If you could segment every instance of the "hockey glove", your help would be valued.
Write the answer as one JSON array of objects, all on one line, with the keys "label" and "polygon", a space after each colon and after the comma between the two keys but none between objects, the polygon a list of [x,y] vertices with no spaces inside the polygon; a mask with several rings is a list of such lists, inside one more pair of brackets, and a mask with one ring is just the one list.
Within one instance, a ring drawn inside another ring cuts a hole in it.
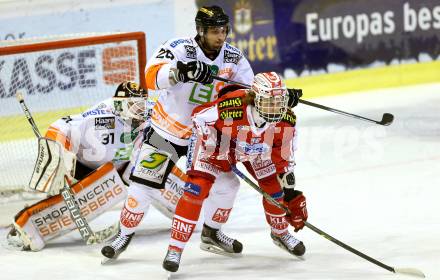
[{"label": "hockey glove", "polygon": [[177,63],[177,80],[185,83],[191,81],[198,82],[204,84],[211,84],[213,81],[212,73],[211,69],[209,65],[203,62],[199,61],[191,61],[186,63],[179,61]]},{"label": "hockey glove", "polygon": [[286,220],[296,229],[293,231],[297,232],[304,227],[304,221],[306,221],[308,217],[308,215],[306,205],[306,199],[302,192],[297,190],[294,190],[294,195],[292,199],[288,201],[284,201],[284,204],[288,207],[290,211],[290,215],[286,215]]},{"label": "hockey glove", "polygon": [[298,104],[299,100],[299,99],[302,95],[302,90],[300,89],[287,89],[288,91],[289,98],[288,102],[288,106],[291,108],[293,108]]}]

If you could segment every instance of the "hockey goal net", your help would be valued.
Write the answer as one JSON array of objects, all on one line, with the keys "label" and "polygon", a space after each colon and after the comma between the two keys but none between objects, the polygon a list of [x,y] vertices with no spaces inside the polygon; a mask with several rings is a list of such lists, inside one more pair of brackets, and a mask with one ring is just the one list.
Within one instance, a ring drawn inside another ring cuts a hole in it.
[{"label": "hockey goal net", "polygon": [[145,34],[140,32],[99,35],[70,35],[12,41],[0,41],[0,203],[9,197],[21,192],[28,183],[33,169],[37,153],[37,142],[30,126],[27,122],[15,97],[17,92],[21,92],[42,134],[46,131],[50,123],[64,116],[79,113],[86,108],[104,99],[112,96],[118,84],[123,81],[128,80],[135,81],[144,86],[143,73],[146,61],[146,51]]}]

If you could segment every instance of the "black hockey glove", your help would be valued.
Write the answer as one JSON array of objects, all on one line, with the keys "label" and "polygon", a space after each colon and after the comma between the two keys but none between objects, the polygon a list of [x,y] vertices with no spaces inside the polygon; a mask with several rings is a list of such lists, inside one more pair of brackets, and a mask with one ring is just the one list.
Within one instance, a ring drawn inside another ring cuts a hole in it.
[{"label": "black hockey glove", "polygon": [[204,84],[211,84],[213,81],[212,73],[211,69],[209,65],[203,62],[199,61],[191,61],[186,63],[179,61],[177,63],[177,77],[178,81],[186,83],[186,82],[191,81],[198,82]]},{"label": "black hockey glove", "polygon": [[299,99],[302,95],[302,89],[287,89],[288,91],[289,98],[288,102],[288,106],[291,108],[293,108],[298,104],[299,100]]}]

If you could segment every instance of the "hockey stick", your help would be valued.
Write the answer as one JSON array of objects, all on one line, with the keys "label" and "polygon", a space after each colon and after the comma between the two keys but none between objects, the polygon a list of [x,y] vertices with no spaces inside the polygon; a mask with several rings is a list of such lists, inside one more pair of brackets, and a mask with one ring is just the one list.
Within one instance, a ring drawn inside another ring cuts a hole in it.
[{"label": "hockey stick", "polygon": [[[81,215],[80,210],[74,198],[74,195],[72,191],[69,186],[69,179],[65,174],[64,179],[64,186],[60,193],[62,197],[65,202],[71,218],[74,222],[76,226],[79,231],[82,238],[86,243],[88,245],[101,243],[109,237],[115,234],[118,229],[115,229],[115,225],[110,226],[110,227],[94,233],[91,229],[86,219]],[[34,133],[37,138],[42,138],[41,134],[31,114],[29,109],[25,103],[23,97],[21,93],[17,92],[16,97],[27,119],[31,126]]]},{"label": "hockey stick", "polygon": [[[381,120],[379,121],[371,119],[358,115],[346,112],[336,109],[315,103],[306,100],[300,99],[299,98],[299,103],[301,103],[309,106],[318,108],[335,113],[354,118],[381,125],[386,126],[390,125],[393,121],[394,120],[394,116],[392,114],[388,113],[384,113]],[[216,76],[213,76],[214,79],[225,82],[230,83],[237,84],[247,88],[251,88],[249,87],[251,86],[243,83],[237,82],[224,78]]]},{"label": "hockey stick", "polygon": [[[305,226],[328,240],[366,260],[379,266],[391,272],[403,274],[418,277],[425,278],[424,274],[421,270],[414,268],[398,268],[389,266],[365,254],[342,242],[316,227],[306,221],[304,221]],[[286,212],[286,214],[290,214],[290,210],[284,205],[280,203],[265,192],[256,184],[239,170],[237,168],[235,165],[231,165],[233,172],[241,178],[253,188],[263,195],[264,198],[274,205],[278,207]]]}]

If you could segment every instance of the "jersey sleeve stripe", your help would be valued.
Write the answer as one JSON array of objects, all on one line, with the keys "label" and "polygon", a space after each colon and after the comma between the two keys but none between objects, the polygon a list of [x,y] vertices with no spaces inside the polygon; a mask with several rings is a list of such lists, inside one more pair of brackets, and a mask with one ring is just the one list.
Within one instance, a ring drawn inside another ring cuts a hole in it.
[{"label": "jersey sleeve stripe", "polygon": [[157,76],[159,71],[164,64],[166,64],[165,61],[164,63],[160,63],[149,66],[146,70],[145,73],[146,84],[147,88],[153,90],[158,89],[156,81],[157,81]]},{"label": "jersey sleeve stripe", "polygon": [[161,104],[157,102],[153,109],[153,113],[151,117],[152,122],[156,124],[157,126],[166,128],[167,131],[171,134],[183,139],[188,139],[191,135],[191,126],[186,126],[180,123],[173,118],[164,111]]},{"label": "jersey sleeve stripe", "polygon": [[188,181],[188,175],[186,174],[176,166],[174,166],[171,171],[172,175],[173,174],[183,181],[186,182]]}]

